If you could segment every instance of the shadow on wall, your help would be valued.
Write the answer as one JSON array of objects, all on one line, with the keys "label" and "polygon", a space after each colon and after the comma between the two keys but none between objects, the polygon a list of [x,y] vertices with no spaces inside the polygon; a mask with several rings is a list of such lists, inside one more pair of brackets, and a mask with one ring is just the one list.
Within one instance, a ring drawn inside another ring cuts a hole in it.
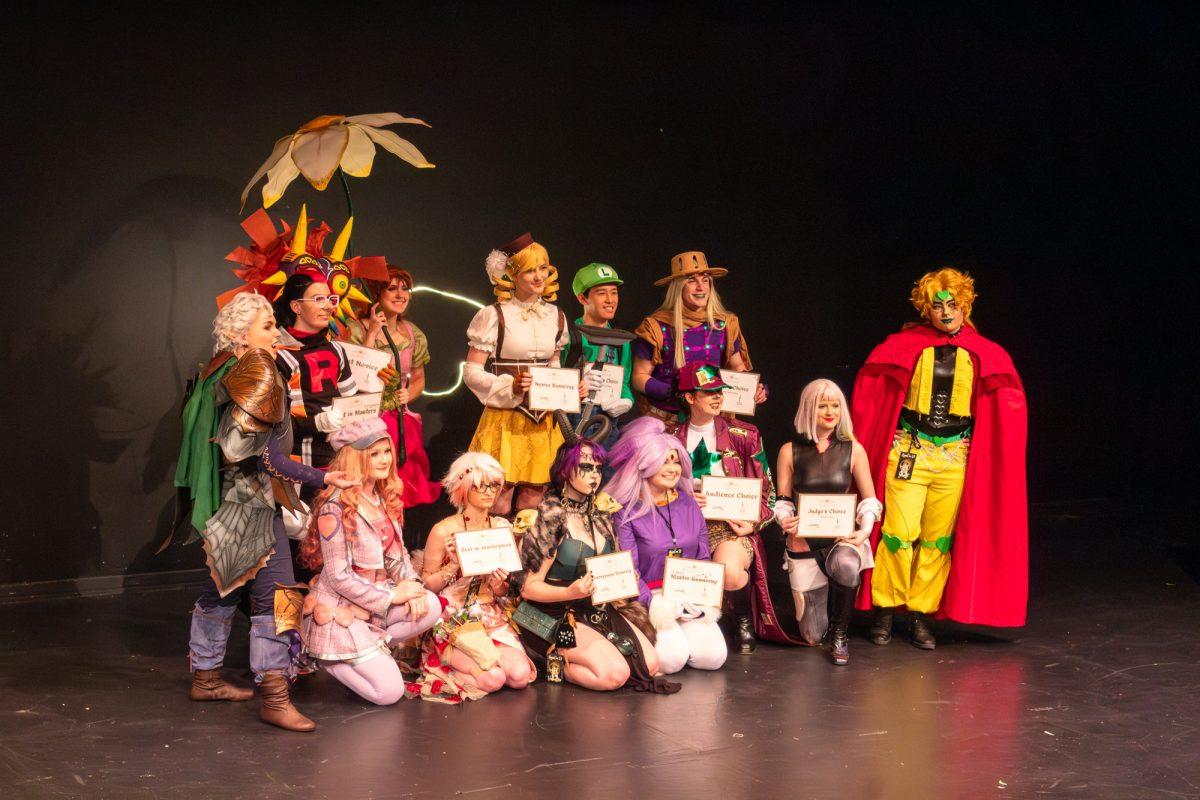
[{"label": "shadow on wall", "polygon": [[0,541],[0,582],[52,580],[202,566],[199,548],[176,549],[155,558],[152,551],[170,528],[174,499],[172,479],[181,434],[179,412],[185,382],[207,357],[215,296],[235,282],[222,257],[243,238],[231,206],[237,189],[217,179],[193,176],[163,176],[147,182],[105,210],[65,248],[54,264],[48,313],[43,316],[53,328],[23,332],[21,340],[4,341],[5,361],[18,377],[25,423],[14,430],[15,452],[29,454],[15,481],[4,481],[6,507],[15,510],[8,531]]}]

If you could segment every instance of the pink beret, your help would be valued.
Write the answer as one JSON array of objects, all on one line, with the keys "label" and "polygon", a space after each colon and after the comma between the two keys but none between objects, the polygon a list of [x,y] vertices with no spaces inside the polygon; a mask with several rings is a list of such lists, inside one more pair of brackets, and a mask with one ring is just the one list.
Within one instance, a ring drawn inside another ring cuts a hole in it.
[{"label": "pink beret", "polygon": [[348,445],[358,450],[364,450],[380,440],[389,437],[386,426],[382,418],[376,417],[371,419],[357,420],[344,426],[329,436],[328,441],[333,450],[339,450]]}]

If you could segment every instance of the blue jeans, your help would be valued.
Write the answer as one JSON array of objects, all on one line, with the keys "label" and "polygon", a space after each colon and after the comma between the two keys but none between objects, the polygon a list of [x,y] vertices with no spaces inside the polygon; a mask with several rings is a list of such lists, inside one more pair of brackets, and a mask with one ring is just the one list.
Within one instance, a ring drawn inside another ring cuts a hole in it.
[{"label": "blue jeans", "polygon": [[275,583],[292,584],[294,580],[291,552],[280,515],[276,514],[273,523],[275,538],[274,549],[268,560],[250,582],[221,597],[210,575],[205,589],[195,604],[192,615],[189,649],[191,669],[218,669],[223,663],[234,614],[244,592],[250,592],[251,618],[250,666],[256,674],[287,669],[292,661],[289,650],[291,642],[288,634],[275,634],[274,609]]}]

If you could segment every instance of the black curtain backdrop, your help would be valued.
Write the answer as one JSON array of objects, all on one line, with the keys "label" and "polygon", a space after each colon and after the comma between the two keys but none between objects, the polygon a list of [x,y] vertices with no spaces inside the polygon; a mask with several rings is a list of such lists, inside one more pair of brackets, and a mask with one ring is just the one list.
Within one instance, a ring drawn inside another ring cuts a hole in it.
[{"label": "black curtain backdrop", "polygon": [[[618,322],[632,328],[662,297],[651,285],[677,251],[700,249],[732,273],[718,284],[727,305],[742,315],[755,360],[773,394],[757,419],[773,452],[788,434],[798,390],[816,376],[832,377],[848,390],[869,348],[913,315],[906,299],[911,283],[926,270],[952,263],[977,276],[979,328],[1011,352],[1030,395],[1030,500],[1039,503],[1161,490],[1179,496],[1175,483],[1195,467],[1189,333],[1196,286],[1196,25],[1182,6],[1135,7],[1103,17],[1084,7],[974,5],[932,10],[776,11],[699,5],[511,8],[488,4],[451,6],[434,14],[400,4],[311,8],[279,4],[249,12],[126,13],[112,7],[52,9],[5,31],[4,211],[9,247],[3,341],[7,453],[0,532],[0,583],[195,567],[203,562],[197,548],[152,555],[170,520],[183,384],[208,354],[215,295],[237,284],[223,255],[246,241],[238,222],[262,201],[257,189],[240,215],[238,193],[276,140],[318,114],[393,111],[426,119],[433,129],[402,129],[438,167],[419,172],[380,151],[372,177],[354,181],[356,253],[387,255],[429,285],[490,301],[482,264],[488,249],[528,229],[547,246],[564,279],[590,260],[613,264],[626,279]],[[418,294],[411,315],[431,338],[430,388],[446,387],[463,355],[470,308]],[[423,406],[435,469],[443,468],[469,441],[480,406],[467,391]],[[293,222],[302,202],[338,229],[346,216],[340,189],[318,193],[300,179],[271,212]]]}]

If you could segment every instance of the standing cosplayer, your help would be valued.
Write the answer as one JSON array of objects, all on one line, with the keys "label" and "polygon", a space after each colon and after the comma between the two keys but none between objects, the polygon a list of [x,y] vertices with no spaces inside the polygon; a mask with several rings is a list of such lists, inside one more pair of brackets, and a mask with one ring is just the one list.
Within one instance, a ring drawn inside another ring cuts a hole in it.
[{"label": "standing cosplayer", "polygon": [[[621,508],[606,494],[597,494],[605,452],[599,445],[583,440],[560,446],[551,471],[557,488],[547,493],[537,509],[536,518],[519,543],[524,572],[517,577],[523,598],[513,617],[521,629],[521,639],[533,660],[547,668],[550,677],[559,666],[566,680],[589,689],[608,692],[629,684],[637,690],[671,694],[681,687],[653,676],[660,670],[652,641],[653,635],[645,607],[635,600],[592,605],[591,597],[595,585],[585,566],[587,557],[612,553],[618,549],[612,515]],[[518,527],[525,527],[519,516]]]},{"label": "standing cosplayer", "polygon": [[[651,414],[664,420],[672,428],[677,424],[680,411],[677,396],[678,373],[687,362],[697,361],[743,372],[752,370],[747,343],[736,315],[726,311],[713,284],[713,279],[728,275],[727,269],[709,266],[704,253],[692,251],[679,254],[672,259],[671,274],[654,282],[656,286],[668,285],[666,297],[661,307],[643,321],[635,331],[639,338],[631,345],[634,363],[631,381],[634,389],[640,393],[639,408],[643,414]],[[754,402],[765,402],[766,387],[760,383]]]},{"label": "standing cosplayer", "polygon": [[[619,396],[601,405],[599,410],[609,418],[611,425],[609,433],[601,442],[605,447],[611,446],[619,436],[618,419],[632,408],[633,397],[630,385],[632,365],[630,342],[623,342],[619,347],[609,346],[601,348],[572,326],[569,341],[561,356],[562,366],[583,369],[586,364],[595,363],[603,350],[605,363],[620,366],[624,372]],[[583,315],[574,324],[610,329],[619,304],[619,287],[623,282],[614,268],[605,264],[593,263],[579,269],[572,281],[572,292],[583,307]],[[569,415],[569,421],[573,426],[578,424],[581,415]]]},{"label": "standing cosplayer", "polygon": [[[736,634],[739,653],[750,654],[756,650],[754,620],[764,616],[752,612],[752,606],[770,602],[766,587],[765,561],[759,531],[772,521],[775,494],[759,431],[752,424],[739,420],[729,421],[720,412],[725,386],[717,366],[693,361],[683,367],[678,382],[680,404],[687,414],[687,420],[674,433],[690,454],[695,489],[699,491],[699,481],[706,476],[760,479],[762,486],[759,518],[755,522],[710,520],[706,523],[713,560],[725,566],[725,588],[737,619]],[[749,588],[752,572],[755,586]]]},{"label": "standing cosplayer", "polygon": [[1026,409],[1024,389],[1006,350],[979,334],[970,319],[975,295],[973,278],[957,270],[946,268],[922,276],[911,293],[912,303],[926,322],[907,326],[875,348],[856,378],[852,400],[852,417],[871,464],[876,486],[884,486],[884,513],[880,531],[873,537],[875,568],[865,579],[858,606],[877,608],[871,634],[876,645],[890,642],[893,608],[905,607],[912,612],[912,643],[926,650],[937,645],[925,615],[935,613],[957,621],[996,626],[1019,626],[1025,623],[1027,596]]},{"label": "standing cosplayer", "polygon": [[552,413],[528,409],[525,396],[531,382],[529,366],[559,365],[559,354],[567,341],[566,318],[553,303],[557,290],[557,271],[549,262],[548,252],[527,233],[489,254],[485,267],[498,301],[478,311],[466,331],[469,345],[463,380],[485,407],[468,449],[493,455],[506,471],[506,490],[495,506],[496,514],[536,507],[550,480],[550,463],[563,438]]},{"label": "standing cosplayer", "polygon": [[327,483],[344,488],[355,484],[339,471],[324,473],[291,460],[292,430],[286,412],[286,390],[271,353],[280,337],[269,302],[257,294],[240,294],[223,308],[214,322],[215,354],[185,408],[185,435],[175,484],[190,487],[194,503],[192,522],[203,537],[210,573],[208,585],[193,609],[190,643],[190,661],[194,674],[190,695],[193,700],[248,700],[253,692],[227,684],[220,676],[233,616],[245,590],[250,592],[251,626],[250,660],[262,693],[262,720],[296,732],[312,730],[316,726],[290,704],[288,682],[292,663],[289,632],[278,632],[274,613],[276,584],[294,583],[290,550],[282,521],[276,510],[275,496],[293,497],[292,481],[315,491]]},{"label": "standing cosplayer", "polygon": [[382,419],[352,421],[329,438],[337,452],[330,466],[361,480],[361,486],[323,492],[315,502],[316,515],[300,548],[301,562],[319,572],[304,603],[302,630],[305,649],[333,677],[366,700],[383,706],[397,702],[405,693],[405,683],[387,645],[394,639],[401,643],[431,629],[441,615],[442,607],[438,598],[421,583],[403,543],[400,521],[402,513],[401,486],[395,471],[393,446]]},{"label": "standing cosplayer", "polygon": [[[854,439],[853,428],[841,390],[831,381],[820,379],[809,383],[802,391],[794,423],[797,436],[779,450],[777,472],[780,494],[774,509],[788,540],[785,560],[800,636],[805,644],[816,645],[829,632],[830,655],[834,665],[845,665],[849,662],[848,639],[849,621],[862,570],[873,566],[872,551],[867,540],[882,507],[875,496],[866,450]],[[841,539],[809,538],[798,536],[799,522],[795,512],[802,494],[849,494],[856,486],[859,499],[854,536]]]},{"label": "standing cosplayer", "polygon": [[420,416],[407,407],[420,397],[425,387],[425,367],[431,361],[426,336],[423,331],[405,317],[412,297],[413,276],[406,270],[388,264],[389,282],[370,281],[369,286],[378,300],[364,325],[356,322],[350,326],[351,342],[391,353],[390,336],[396,347],[392,365],[386,379],[381,406],[382,416],[399,454],[402,432],[405,458],[397,469],[402,482],[404,507],[409,508],[434,502],[440,493],[440,485],[430,481],[430,466],[423,440],[423,424]]},{"label": "standing cosplayer", "polygon": [[719,669],[727,659],[727,645],[718,624],[721,609],[665,600],[661,594],[666,559],[673,557],[708,560],[710,555],[708,527],[691,489],[692,474],[688,456],[679,440],[666,433],[663,421],[645,416],[631,423],[613,451],[617,469],[606,487],[623,506],[618,516],[618,539],[623,550],[632,551],[639,576],[640,601],[649,607],[651,621],[658,635],[655,643],[660,669],[666,674],[676,673],[685,666],[708,670]]}]

